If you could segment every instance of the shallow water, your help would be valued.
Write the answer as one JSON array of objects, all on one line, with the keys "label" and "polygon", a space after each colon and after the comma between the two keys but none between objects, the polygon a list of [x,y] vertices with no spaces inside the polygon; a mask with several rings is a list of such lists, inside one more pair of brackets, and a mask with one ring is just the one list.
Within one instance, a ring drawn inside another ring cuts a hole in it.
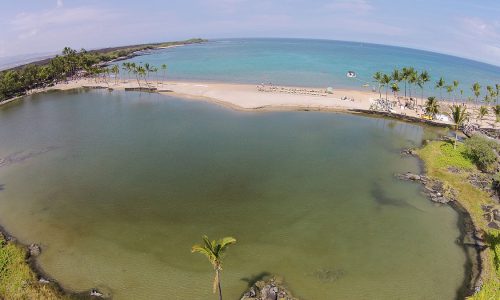
[{"label": "shallow water", "polygon": [[451,208],[436,206],[422,196],[418,185],[394,180],[393,173],[420,170],[416,159],[400,157],[399,148],[419,145],[423,136],[433,132],[420,126],[382,119],[331,113],[305,112],[278,112],[258,113],[240,112],[210,104],[154,94],[141,94],[133,92],[74,91],[49,93],[28,97],[23,101],[0,107],[0,156],[13,158],[0,168],[0,218],[3,225],[23,242],[41,242],[44,251],[39,260],[42,268],[69,289],[82,290],[96,287],[111,291],[115,299],[213,299],[211,292],[212,271],[209,263],[200,255],[190,253],[190,248],[204,233],[213,238],[231,235],[239,242],[228,250],[223,273],[223,288],[226,299],[236,299],[245,289],[249,279],[266,272],[283,275],[292,292],[305,299],[454,299],[464,277],[465,253],[454,241],[459,235],[457,214]]}]

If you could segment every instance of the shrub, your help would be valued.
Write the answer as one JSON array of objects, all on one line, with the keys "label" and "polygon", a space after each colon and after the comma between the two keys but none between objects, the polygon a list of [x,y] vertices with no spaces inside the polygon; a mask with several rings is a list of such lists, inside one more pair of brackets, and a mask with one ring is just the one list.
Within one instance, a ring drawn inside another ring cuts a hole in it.
[{"label": "shrub", "polygon": [[496,149],[498,148],[498,144],[495,142],[478,135],[475,135],[469,139],[465,140],[466,153],[474,162],[481,171],[487,172],[493,172],[496,166],[497,158]]}]

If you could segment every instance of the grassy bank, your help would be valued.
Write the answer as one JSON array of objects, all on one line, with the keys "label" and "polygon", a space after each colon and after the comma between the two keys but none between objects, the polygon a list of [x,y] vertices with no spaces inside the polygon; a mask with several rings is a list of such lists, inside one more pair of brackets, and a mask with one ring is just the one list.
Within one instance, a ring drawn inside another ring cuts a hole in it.
[{"label": "grassy bank", "polygon": [[39,282],[36,275],[31,268],[27,260],[27,252],[25,248],[12,242],[8,242],[2,234],[0,234],[0,299],[70,299],[70,297],[64,295],[59,291],[57,287],[51,284],[44,284]]},{"label": "grassy bank", "polygon": [[480,173],[471,157],[466,154],[466,148],[463,143],[458,143],[455,150],[453,144],[445,141],[432,141],[419,150],[418,154],[425,164],[425,169],[428,176],[444,183],[444,185],[455,191],[455,198],[470,214],[475,226],[484,232],[485,240],[490,246],[483,253],[482,265],[483,271],[483,286],[480,292],[469,298],[482,300],[491,299],[500,299],[500,231],[488,228],[487,223],[483,216],[483,211],[480,205],[493,205],[494,202],[487,192],[480,189],[470,183],[468,178],[472,174],[478,174]]}]

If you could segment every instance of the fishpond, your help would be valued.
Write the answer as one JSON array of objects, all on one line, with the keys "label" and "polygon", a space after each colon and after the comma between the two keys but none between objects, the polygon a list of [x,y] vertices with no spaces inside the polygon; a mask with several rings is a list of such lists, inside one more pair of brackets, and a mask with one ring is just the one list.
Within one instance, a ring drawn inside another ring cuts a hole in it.
[{"label": "fishpond", "polygon": [[421,167],[415,158],[401,157],[401,148],[420,145],[423,139],[435,134],[434,129],[386,119],[322,112],[241,112],[210,103],[156,94],[98,90],[76,90],[65,92],[51,92],[27,97],[0,107],[0,223],[23,243],[39,242],[44,250],[38,261],[43,269],[66,288],[79,291],[96,287],[112,294],[115,299],[215,299],[212,290],[213,271],[204,256],[190,253],[190,248],[205,234],[212,238],[232,235],[239,241],[228,250],[222,275],[223,292],[226,299],[237,299],[254,279],[265,273],[282,275],[295,296],[305,299],[456,299],[464,282],[467,258],[463,249],[455,241],[460,234],[458,214],[448,206],[437,206],[424,197],[418,184],[399,181],[392,174],[405,171],[419,172]]}]

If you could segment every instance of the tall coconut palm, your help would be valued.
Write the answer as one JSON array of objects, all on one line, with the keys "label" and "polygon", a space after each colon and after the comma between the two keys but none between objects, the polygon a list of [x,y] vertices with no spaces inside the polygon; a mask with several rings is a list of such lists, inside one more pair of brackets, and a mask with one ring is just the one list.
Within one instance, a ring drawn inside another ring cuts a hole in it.
[{"label": "tall coconut palm", "polygon": [[394,69],[391,75],[392,80],[396,83],[399,84],[399,83],[402,79],[402,78],[401,74],[402,75],[398,69]]},{"label": "tall coconut palm", "polygon": [[149,83],[148,83],[147,79],[146,75],[147,76],[146,70],[143,66],[139,66],[135,69],[137,70],[137,75],[138,73],[139,78],[144,77],[145,81],[147,86],[149,87]]},{"label": "tall coconut palm", "polygon": [[221,278],[220,273],[222,269],[222,262],[223,258],[228,246],[236,243],[236,239],[229,237],[225,237],[217,241],[210,241],[206,234],[203,238],[203,245],[193,245],[191,251],[193,253],[200,253],[206,256],[209,261],[212,265],[215,272],[215,275],[213,283],[213,293],[215,293],[218,288],[219,296],[219,300],[222,300]]},{"label": "tall coconut palm", "polygon": [[378,86],[379,98],[383,98],[381,96],[381,91],[382,85],[381,80],[382,82],[382,73],[377,71],[373,76],[374,82],[376,82]]},{"label": "tall coconut palm", "polygon": [[111,71],[114,75],[115,79],[115,86],[117,83],[118,79],[119,69],[118,65],[113,65],[112,69],[111,67]]},{"label": "tall coconut palm", "polygon": [[500,104],[497,102],[499,102],[500,90],[500,84],[495,84],[496,96],[496,104]]},{"label": "tall coconut palm", "polygon": [[457,80],[453,80],[453,84],[452,82],[454,93],[454,98],[453,100],[455,103],[456,99],[456,93],[458,89],[459,85],[459,81]]},{"label": "tall coconut palm", "polygon": [[166,79],[167,64],[166,66],[166,64],[162,64],[161,67],[163,74],[163,81],[167,80]]},{"label": "tall coconut palm", "polygon": [[[489,98],[491,97],[492,99],[494,96],[494,90],[492,86],[491,85],[487,85],[486,88],[487,94],[485,95]],[[486,100],[486,96],[485,99]],[[489,100],[491,99],[487,99]],[[486,101],[484,102],[486,103]],[[487,104],[488,106],[488,103]]]},{"label": "tall coconut palm", "polygon": [[496,104],[498,105],[493,106],[493,109],[492,109],[495,116],[495,124],[499,122],[500,120],[500,105]]},{"label": "tall coconut palm", "polygon": [[149,74],[152,70],[152,69],[149,63],[145,63],[143,68],[145,73],[144,77],[145,79],[145,81],[148,87],[149,87],[148,78],[149,80]]},{"label": "tall coconut palm", "polygon": [[476,105],[479,99],[479,97],[481,93],[481,85],[477,82],[475,82],[472,87],[472,90],[476,98]]},{"label": "tall coconut palm", "polygon": [[139,88],[141,88],[140,77],[141,75],[138,69],[143,67],[138,66],[134,63],[130,63],[130,68],[132,72],[135,76],[138,84],[139,86]]},{"label": "tall coconut palm", "polygon": [[490,102],[494,102],[494,100],[497,96],[495,88],[493,86],[489,86],[488,84],[487,89],[487,90],[489,94]]},{"label": "tall coconut palm", "polygon": [[444,88],[446,88],[446,93],[447,91],[449,99],[450,101],[451,99],[454,106],[455,102],[454,97],[452,101],[452,94],[454,90],[454,86],[452,85],[448,85]]},{"label": "tall coconut palm", "polygon": [[488,108],[485,106],[481,106],[478,111],[478,120],[481,121],[485,118],[484,117],[488,114]]},{"label": "tall coconut palm", "polygon": [[408,78],[409,88],[409,96],[411,99],[412,95],[412,87],[418,83],[418,73],[413,69],[415,68],[409,68],[409,74]]},{"label": "tall coconut palm", "polygon": [[469,116],[464,105],[453,105],[450,107],[450,111],[449,115],[453,121],[455,125],[455,135],[454,148],[456,148],[456,144],[458,139],[458,129],[468,120]]},{"label": "tall coconut palm", "polygon": [[440,99],[442,99],[442,90],[445,86],[446,85],[444,80],[443,77],[440,77],[440,78],[436,83],[435,87],[439,89],[440,91]]},{"label": "tall coconut palm", "polygon": [[390,78],[392,77],[386,74],[383,74],[381,79],[381,83],[384,87],[385,85],[386,95],[386,100],[388,100],[388,93],[389,85],[392,79]]},{"label": "tall coconut palm", "polygon": [[403,67],[402,70],[402,79],[405,83],[405,99],[407,95],[407,84],[413,71],[413,68],[405,67]]},{"label": "tall coconut palm", "polygon": [[130,74],[132,70],[129,62],[124,62],[122,65],[122,70],[126,71],[128,76],[127,75],[128,80],[130,78]]},{"label": "tall coconut palm", "polygon": [[421,103],[423,106],[424,96],[424,89],[426,84],[430,81],[430,77],[427,71],[422,71],[419,76],[419,80],[418,84],[421,89],[422,95],[422,103]]},{"label": "tall coconut palm", "polygon": [[426,104],[425,110],[427,114],[431,116],[433,119],[439,112],[439,107],[438,100],[434,97],[428,97]]},{"label": "tall coconut palm", "polygon": [[393,92],[395,100],[396,98],[397,100],[398,94],[398,93],[400,90],[399,86],[397,82],[393,82],[391,86],[391,91]]}]

